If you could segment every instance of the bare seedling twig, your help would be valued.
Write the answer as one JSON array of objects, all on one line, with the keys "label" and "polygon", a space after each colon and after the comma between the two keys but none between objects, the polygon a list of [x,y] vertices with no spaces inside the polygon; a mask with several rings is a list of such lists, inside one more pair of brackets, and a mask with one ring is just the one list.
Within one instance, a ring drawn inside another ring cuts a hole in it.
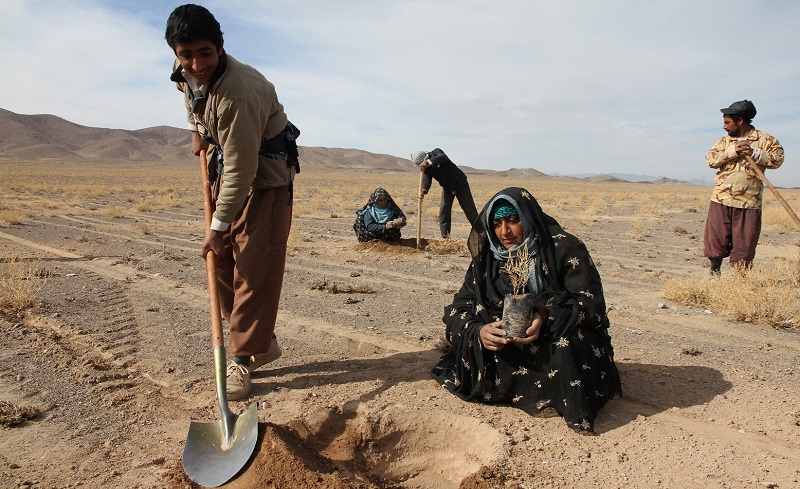
[{"label": "bare seedling twig", "polygon": [[503,270],[507,272],[511,281],[512,287],[515,295],[519,295],[523,293],[530,276],[532,266],[529,252],[526,246],[519,248],[514,256],[509,258],[503,266]]}]

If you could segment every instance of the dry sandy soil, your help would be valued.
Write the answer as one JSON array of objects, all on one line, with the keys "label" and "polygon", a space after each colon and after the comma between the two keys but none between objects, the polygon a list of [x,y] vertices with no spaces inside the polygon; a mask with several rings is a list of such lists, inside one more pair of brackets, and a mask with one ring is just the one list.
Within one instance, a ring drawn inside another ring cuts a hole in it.
[{"label": "dry sandy soil", "polygon": [[[331,174],[302,172],[297,181],[297,202],[277,332],[284,356],[255,376],[252,398],[229,404],[236,413],[257,402],[260,436],[251,460],[226,488],[340,488],[731,487],[800,487],[800,338],[797,331],[736,322],[711,311],[663,300],[661,278],[706,274],[701,235],[708,189],[680,186],[558,184],[560,191],[542,200],[542,207],[585,241],[600,270],[610,311],[613,342],[625,396],[608,404],[599,416],[594,437],[575,434],[559,418],[535,419],[509,406],[465,403],[440,388],[428,374],[441,353],[436,348],[443,331],[441,313],[462,281],[469,259],[465,251],[441,254],[441,242],[431,239],[424,251],[415,250],[414,175],[394,178],[352,173],[347,177],[358,191],[340,210],[310,205]],[[203,229],[201,204],[181,202],[167,208],[133,208],[144,196],[122,190],[88,195],[60,206],[58,190],[25,191],[11,187],[4,199],[27,210],[25,222],[0,228],[0,257],[38,258],[50,274],[39,294],[39,303],[19,316],[0,316],[0,400],[41,410],[40,415],[20,425],[0,429],[0,486],[17,488],[110,487],[196,487],[182,471],[181,457],[190,422],[217,420],[204,266],[197,253]],[[402,196],[410,221],[400,245],[357,244],[352,231],[353,210],[386,178]],[[762,263],[798,252],[798,234],[765,227],[757,258]],[[622,208],[610,202],[587,209],[595,191],[618,196],[635,192],[652,197]],[[470,176],[479,205],[504,182]],[[454,240],[464,240],[468,230],[462,213],[455,213]],[[335,294],[311,287],[326,281],[355,291]],[[423,236],[437,237],[435,218],[424,212]],[[688,203],[660,205],[655,196],[688,195]],[[504,181],[538,191],[541,181]],[[424,203],[430,211],[437,205],[434,195]]]}]

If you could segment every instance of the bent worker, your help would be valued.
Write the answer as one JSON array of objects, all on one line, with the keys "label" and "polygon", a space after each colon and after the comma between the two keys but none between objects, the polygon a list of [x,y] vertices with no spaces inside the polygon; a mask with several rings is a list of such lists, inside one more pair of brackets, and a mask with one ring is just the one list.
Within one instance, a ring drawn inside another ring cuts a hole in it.
[{"label": "bent worker", "polygon": [[300,133],[288,120],[274,86],[260,72],[228,55],[223,47],[223,36],[218,22],[208,10],[198,5],[188,4],[176,8],[168,18],[165,37],[176,56],[171,79],[183,93],[192,140],[192,152],[198,156],[203,149],[209,150],[216,196],[213,218],[202,244],[202,256],[213,250],[217,257],[217,280],[221,313],[230,325],[229,351],[232,357],[227,369],[227,397],[232,400],[245,399],[251,388],[251,371],[279,357],[281,352],[273,337],[284,273],[287,242],[292,219],[293,179],[299,167],[295,139]]},{"label": "bent worker", "polygon": [[457,167],[441,149],[436,148],[429,152],[419,151],[412,153],[411,160],[423,173],[423,180],[421,192],[419,198],[424,199],[432,184],[432,179],[437,180],[442,188],[442,194],[440,202],[439,217],[440,230],[442,238],[449,238],[451,229],[451,213],[453,201],[456,197],[471,226],[476,221],[478,214],[466,176],[462,170]]},{"label": "bent worker", "polygon": [[764,131],[757,130],[751,123],[757,112],[753,102],[742,99],[721,110],[723,117],[723,128],[728,134],[720,139],[705,156],[709,167],[716,169],[715,184],[708,211],[704,235],[704,256],[709,258],[711,275],[718,275],[724,258],[729,257],[731,267],[749,267],[754,259],[762,223],[762,205],[763,183],[748,161],[749,156],[762,170],[779,168],[784,160],[784,150],[777,139]]}]

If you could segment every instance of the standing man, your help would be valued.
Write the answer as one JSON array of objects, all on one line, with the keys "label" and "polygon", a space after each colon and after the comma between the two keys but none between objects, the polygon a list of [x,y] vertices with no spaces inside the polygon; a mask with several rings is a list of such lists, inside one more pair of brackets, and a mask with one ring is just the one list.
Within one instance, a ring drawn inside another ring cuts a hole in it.
[{"label": "standing man", "polygon": [[251,371],[279,357],[281,353],[273,337],[284,272],[287,242],[292,218],[292,182],[298,166],[296,139],[300,132],[289,122],[272,83],[256,70],[226,54],[224,49],[222,32],[216,18],[204,7],[188,4],[176,8],[168,18],[165,39],[177,57],[171,79],[183,93],[192,140],[192,152],[198,156],[203,148],[209,151],[209,171],[216,196],[212,223],[202,243],[202,256],[213,250],[217,257],[217,278],[221,313],[230,326],[229,351],[233,358],[227,369],[227,395],[232,401],[248,396],[251,386]]},{"label": "standing man", "polygon": [[762,223],[762,203],[763,183],[748,163],[748,156],[762,169],[775,169],[781,166],[784,160],[784,150],[776,138],[753,127],[751,123],[756,114],[756,108],[750,100],[733,102],[728,108],[720,109],[723,115],[723,129],[728,133],[711,148],[706,157],[709,167],[716,169],[715,186],[708,211],[704,236],[704,255],[709,258],[711,275],[719,275],[723,259],[729,256],[731,267],[749,267],[754,258]]},{"label": "standing man", "polygon": [[419,151],[412,153],[411,160],[424,173],[422,188],[419,198],[423,199],[431,187],[432,179],[436,179],[442,188],[439,217],[440,230],[442,238],[449,238],[451,229],[451,211],[454,198],[456,197],[471,226],[477,219],[478,215],[467,179],[463,171],[458,168],[441,149],[437,148],[429,152]]}]

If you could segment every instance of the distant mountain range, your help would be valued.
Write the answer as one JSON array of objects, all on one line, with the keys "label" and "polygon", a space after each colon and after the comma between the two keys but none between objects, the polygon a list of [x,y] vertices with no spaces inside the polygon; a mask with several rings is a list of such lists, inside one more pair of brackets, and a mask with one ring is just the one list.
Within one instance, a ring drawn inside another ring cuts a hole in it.
[{"label": "distant mountain range", "polygon": [[585,179],[601,177],[609,177],[630,182],[647,182],[656,183],[664,181],[667,183],[689,183],[704,186],[713,186],[713,179],[709,181],[700,180],[696,179],[681,181],[670,179],[663,176],[659,177],[644,175],[621,173],[597,174],[591,173],[573,174],[565,175],[557,173],[554,173],[549,176],[564,176]]},{"label": "distant mountain range", "polygon": [[[53,115],[22,115],[0,108],[0,161],[19,160],[25,161],[48,160],[71,161],[131,161],[172,164],[193,162],[195,157],[190,154],[190,135],[187,130],[168,126],[160,126],[135,130],[99,128],[79,125]],[[355,149],[312,147],[300,146],[301,167],[306,168],[397,172],[415,170],[414,166],[409,159]],[[707,184],[704,182],[681,182],[661,177],[626,174],[593,174],[571,175],[547,174],[531,168],[502,170],[479,169],[461,166],[465,173],[505,176],[513,178],[544,177],[574,178],[591,181],[648,182],[658,184],[686,183]]]}]

